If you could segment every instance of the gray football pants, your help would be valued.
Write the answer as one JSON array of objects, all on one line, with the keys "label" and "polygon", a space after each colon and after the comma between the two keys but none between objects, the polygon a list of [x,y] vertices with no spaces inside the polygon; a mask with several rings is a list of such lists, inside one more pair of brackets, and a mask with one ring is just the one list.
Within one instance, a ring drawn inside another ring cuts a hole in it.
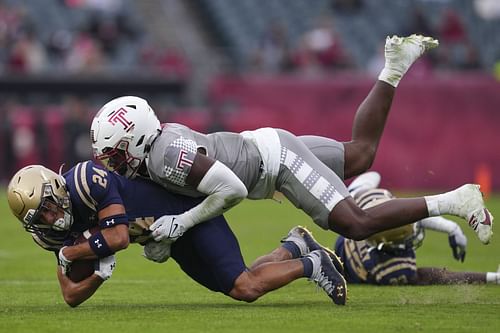
[{"label": "gray football pants", "polygon": [[335,205],[350,194],[342,180],[344,172],[344,147],[340,142],[327,138],[316,136],[304,136],[298,137],[284,130],[277,130],[281,145],[280,167],[276,183],[276,189],[284,194],[297,208],[301,209],[307,214],[323,229],[328,229],[328,221],[329,215]]}]

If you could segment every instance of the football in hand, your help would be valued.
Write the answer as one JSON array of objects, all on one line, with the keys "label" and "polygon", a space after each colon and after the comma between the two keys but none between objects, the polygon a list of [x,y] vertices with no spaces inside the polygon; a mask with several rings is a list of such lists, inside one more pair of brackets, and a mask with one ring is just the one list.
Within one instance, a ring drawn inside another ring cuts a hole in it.
[{"label": "football in hand", "polygon": [[89,260],[76,260],[72,262],[70,270],[67,275],[71,281],[75,282],[79,282],[87,278],[93,274],[95,270],[96,259]]},{"label": "football in hand", "polygon": [[[95,270],[95,267],[97,259],[91,259],[87,260],[76,260],[72,262],[70,270],[66,275],[74,282],[79,282],[87,278],[93,274]],[[99,231],[99,227],[94,227],[85,231],[75,240],[74,245],[75,245],[88,241],[86,240],[92,236],[95,232]]]}]

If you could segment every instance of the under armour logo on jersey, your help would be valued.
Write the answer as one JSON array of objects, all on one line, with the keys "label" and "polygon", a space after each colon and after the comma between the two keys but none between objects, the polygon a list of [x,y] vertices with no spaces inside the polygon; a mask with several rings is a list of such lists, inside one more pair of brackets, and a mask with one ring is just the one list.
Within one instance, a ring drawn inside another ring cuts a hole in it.
[{"label": "under armour logo on jersey", "polygon": [[193,163],[193,160],[189,159],[188,156],[188,151],[184,150],[181,150],[179,156],[176,167],[178,168],[176,169],[184,170],[185,167],[191,167]]},{"label": "under armour logo on jersey", "polygon": [[97,239],[93,242],[96,244],[97,248],[99,248],[103,246],[100,242],[100,241],[101,240]]},{"label": "under armour logo on jersey", "polygon": [[113,126],[119,123],[124,126],[124,130],[128,132],[130,130],[134,127],[134,123],[128,120],[125,116],[127,112],[127,110],[123,108],[121,108],[111,113],[111,114],[108,119],[108,123],[109,121]]},{"label": "under armour logo on jersey", "polygon": [[114,225],[115,223],[114,218],[105,222],[106,224],[106,226]]}]

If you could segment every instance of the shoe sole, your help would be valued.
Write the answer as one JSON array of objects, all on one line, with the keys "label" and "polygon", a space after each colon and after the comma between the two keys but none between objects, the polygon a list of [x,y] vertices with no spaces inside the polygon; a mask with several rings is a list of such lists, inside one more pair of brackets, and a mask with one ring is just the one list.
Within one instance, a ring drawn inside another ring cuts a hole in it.
[{"label": "shoe sole", "polygon": [[[477,233],[478,237],[483,244],[489,244],[492,235],[493,219],[494,219],[491,213],[484,207],[481,211],[484,215],[484,220],[477,223],[476,228],[474,229]],[[476,219],[479,217],[480,213],[472,215],[469,221],[469,225],[473,226],[475,218]]]},{"label": "shoe sole", "polygon": [[[468,220],[469,225],[471,226],[476,233],[480,241],[484,244],[489,244],[492,235],[493,219],[494,219],[492,215],[484,205],[483,196],[480,190],[480,186],[474,184],[471,192],[475,192],[469,196],[475,195],[477,200],[476,205],[480,207],[473,213]],[[475,220],[479,220],[477,225]],[[472,227],[476,224],[476,228]]]}]

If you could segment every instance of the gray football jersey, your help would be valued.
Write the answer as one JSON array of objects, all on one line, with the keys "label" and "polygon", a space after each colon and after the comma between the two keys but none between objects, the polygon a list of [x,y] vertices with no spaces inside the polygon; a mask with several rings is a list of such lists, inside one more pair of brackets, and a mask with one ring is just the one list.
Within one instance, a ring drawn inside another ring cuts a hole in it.
[{"label": "gray football jersey", "polygon": [[148,171],[152,180],[160,184],[172,192],[194,197],[199,197],[205,195],[186,183],[186,178],[190,171],[198,148],[204,148],[208,156],[224,164],[234,172],[245,185],[250,193],[260,177],[261,157],[255,144],[238,133],[220,132],[209,134],[202,134],[178,123],[167,123],[159,136],[155,141],[148,156],[147,163]]}]

